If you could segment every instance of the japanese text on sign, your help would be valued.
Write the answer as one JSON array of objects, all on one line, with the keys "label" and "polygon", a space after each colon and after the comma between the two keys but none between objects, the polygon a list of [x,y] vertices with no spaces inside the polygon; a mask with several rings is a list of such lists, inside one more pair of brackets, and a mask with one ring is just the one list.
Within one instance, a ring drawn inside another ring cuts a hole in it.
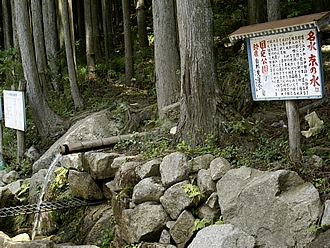
[{"label": "japanese text on sign", "polygon": [[9,91],[5,90],[3,91],[4,101],[4,113],[5,125],[6,127],[16,129],[21,131],[25,131],[26,127],[25,103],[24,97],[24,93],[19,91]]},{"label": "japanese text on sign", "polygon": [[319,98],[323,97],[323,88],[320,49],[318,46],[318,38],[316,29],[303,30],[287,33],[258,37],[254,38],[250,38],[249,55],[251,71],[251,82],[254,100],[298,99]]}]

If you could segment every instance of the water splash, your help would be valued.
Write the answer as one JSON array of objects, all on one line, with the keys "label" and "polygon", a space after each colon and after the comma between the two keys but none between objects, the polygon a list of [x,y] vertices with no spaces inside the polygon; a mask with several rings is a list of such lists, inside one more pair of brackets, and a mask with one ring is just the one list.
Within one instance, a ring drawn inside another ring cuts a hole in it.
[{"label": "water splash", "polygon": [[[56,165],[61,157],[61,155],[60,153],[56,154],[56,155],[48,169],[42,185],[42,188],[40,194],[39,199],[37,203],[37,209],[40,210],[40,207],[43,201],[44,194],[45,194],[50,177],[54,170]],[[34,240],[36,234],[39,233],[40,233],[40,212],[39,212],[35,214],[34,222],[31,239]]]}]

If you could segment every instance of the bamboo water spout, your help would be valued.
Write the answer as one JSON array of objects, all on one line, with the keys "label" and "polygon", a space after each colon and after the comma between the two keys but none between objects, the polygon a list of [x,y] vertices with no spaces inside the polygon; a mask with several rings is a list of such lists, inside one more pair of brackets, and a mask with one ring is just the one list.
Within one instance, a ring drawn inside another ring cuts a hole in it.
[{"label": "bamboo water spout", "polygon": [[104,148],[109,147],[118,143],[121,141],[131,139],[135,137],[140,137],[145,136],[149,133],[145,132],[141,132],[141,133],[128,134],[124,135],[120,135],[89,141],[83,141],[75,143],[70,143],[64,144],[59,147],[59,152],[63,155],[65,155],[73,153],[82,152]]}]

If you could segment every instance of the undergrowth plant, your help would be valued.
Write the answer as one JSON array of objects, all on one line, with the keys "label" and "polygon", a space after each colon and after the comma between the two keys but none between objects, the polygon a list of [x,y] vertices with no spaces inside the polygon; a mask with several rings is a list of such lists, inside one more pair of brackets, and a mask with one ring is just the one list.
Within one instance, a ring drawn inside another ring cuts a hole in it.
[{"label": "undergrowth plant", "polygon": [[199,187],[195,184],[193,179],[191,179],[191,182],[182,186],[182,187],[187,195],[193,200],[193,202],[195,205],[196,206],[198,205],[201,199],[201,193]]},{"label": "undergrowth plant", "polygon": [[99,241],[97,241],[97,245],[101,248],[106,248],[110,247],[112,241],[113,241],[115,233],[115,219],[113,215],[110,219],[109,226],[110,227],[103,228],[101,232],[101,237]]}]

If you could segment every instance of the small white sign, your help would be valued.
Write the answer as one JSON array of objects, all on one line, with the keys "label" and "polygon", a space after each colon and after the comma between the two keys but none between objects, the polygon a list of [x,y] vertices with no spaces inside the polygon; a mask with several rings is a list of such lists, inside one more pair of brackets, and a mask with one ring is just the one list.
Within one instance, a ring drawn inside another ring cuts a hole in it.
[{"label": "small white sign", "polygon": [[11,91],[5,90],[3,91],[4,103],[4,113],[5,125],[6,127],[16,129],[21,131],[25,131],[26,127],[26,120],[25,103],[24,92],[18,91]]},{"label": "small white sign", "polygon": [[297,31],[258,37],[248,39],[248,47],[251,83],[254,100],[269,100],[292,99],[314,99],[323,97],[323,83],[322,66],[320,48],[318,38],[318,33],[316,29],[308,29]]}]

